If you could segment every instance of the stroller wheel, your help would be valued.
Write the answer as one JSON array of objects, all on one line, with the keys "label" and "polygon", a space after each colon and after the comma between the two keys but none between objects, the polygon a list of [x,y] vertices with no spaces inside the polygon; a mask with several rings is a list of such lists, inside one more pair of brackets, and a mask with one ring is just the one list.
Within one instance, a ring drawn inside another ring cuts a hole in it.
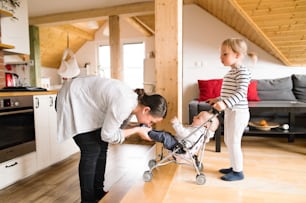
[{"label": "stroller wheel", "polygon": [[200,174],[196,176],[196,183],[200,185],[202,185],[206,183],[206,178],[204,174],[200,173]]},{"label": "stroller wheel", "polygon": [[156,160],[153,159],[149,161],[148,164],[149,168],[151,169],[157,164]]},{"label": "stroller wheel", "polygon": [[146,182],[150,182],[152,180],[152,176],[153,176],[151,172],[149,171],[145,171],[143,175],[143,180]]}]

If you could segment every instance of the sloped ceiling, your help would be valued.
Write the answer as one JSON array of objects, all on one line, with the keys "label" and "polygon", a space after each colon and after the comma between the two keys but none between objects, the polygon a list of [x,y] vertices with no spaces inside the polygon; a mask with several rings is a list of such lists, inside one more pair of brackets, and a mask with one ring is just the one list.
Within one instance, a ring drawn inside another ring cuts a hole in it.
[{"label": "sloped ceiling", "polygon": [[197,0],[193,3],[195,3],[207,11],[238,32],[245,36],[251,41],[271,54],[288,66],[306,66],[306,0],[280,0],[278,1],[270,0]]},{"label": "sloped ceiling", "polygon": [[[306,66],[306,0],[281,0],[277,1],[271,0],[185,0],[184,4],[195,4],[213,15],[223,22],[278,59],[285,65],[290,66]],[[63,51],[67,46],[67,37],[69,32],[69,47],[76,51],[87,41],[93,39],[96,30],[91,30],[77,23],[74,16],[73,23],[65,24],[61,24],[57,16],[64,16],[62,20],[69,21],[69,15],[61,14],[56,13],[46,16],[37,16],[30,19],[30,24],[39,26],[40,28],[40,40],[41,62],[42,66],[53,67],[58,68]],[[123,14],[125,19],[142,32],[146,36],[154,35],[155,28],[154,21],[154,2],[138,3],[139,9],[130,9],[130,15]],[[107,15],[98,17],[96,15],[92,15],[94,20],[98,20],[99,26],[103,26],[107,21]],[[127,8],[128,4],[121,7],[109,8],[106,12],[99,12],[104,13],[118,15],[119,8]],[[83,13],[90,17],[94,12],[92,11],[79,11],[79,17]],[[51,19],[56,19],[56,26],[40,26],[46,23],[53,24]],[[139,15],[139,10],[144,11]]]}]

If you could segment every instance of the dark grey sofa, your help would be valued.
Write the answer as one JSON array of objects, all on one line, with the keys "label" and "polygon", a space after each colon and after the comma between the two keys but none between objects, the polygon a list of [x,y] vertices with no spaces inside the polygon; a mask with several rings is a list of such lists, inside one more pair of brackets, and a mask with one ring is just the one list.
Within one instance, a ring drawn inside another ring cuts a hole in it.
[{"label": "dark grey sofa", "polygon": [[[295,134],[306,134],[306,75],[300,75],[294,74],[294,75],[282,78],[272,79],[263,79],[257,80],[257,90],[260,101],[249,101],[249,104],[251,116],[251,121],[259,120],[264,118],[269,121],[284,124],[284,123],[289,124],[291,129],[302,129],[296,132],[294,131],[283,131],[290,136],[290,140],[293,141]],[[197,115],[201,111],[205,111],[210,110],[211,106],[204,101],[199,101],[195,99],[189,102],[189,124],[192,120],[193,116]],[[219,117],[221,124],[215,135],[216,143],[216,151],[220,151],[220,137],[223,131],[223,120],[221,115]],[[272,132],[264,132],[265,134],[274,133],[278,134],[281,132],[270,131]],[[262,133],[254,131],[258,134]],[[247,131],[246,134],[251,132]]]}]

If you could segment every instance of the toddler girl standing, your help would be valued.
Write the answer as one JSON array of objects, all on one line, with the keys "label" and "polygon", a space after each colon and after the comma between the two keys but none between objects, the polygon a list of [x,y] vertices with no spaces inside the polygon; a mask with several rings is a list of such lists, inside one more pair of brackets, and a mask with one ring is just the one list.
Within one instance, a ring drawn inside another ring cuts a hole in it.
[{"label": "toddler girl standing", "polygon": [[[241,148],[241,140],[244,130],[248,123],[250,117],[247,98],[248,85],[249,85],[251,79],[251,75],[248,69],[241,63],[247,54],[247,47],[246,42],[241,39],[233,38],[224,40],[222,44],[220,57],[223,64],[230,67],[230,69],[224,77],[221,91],[221,95],[219,98],[209,99],[208,103],[212,104],[214,108],[220,111],[224,111],[224,141],[228,149],[231,164],[229,168],[220,169],[219,172],[226,174],[220,178],[226,181],[232,181],[241,180],[244,178],[243,169],[243,156]],[[250,56],[255,58],[256,55],[250,54]]]}]

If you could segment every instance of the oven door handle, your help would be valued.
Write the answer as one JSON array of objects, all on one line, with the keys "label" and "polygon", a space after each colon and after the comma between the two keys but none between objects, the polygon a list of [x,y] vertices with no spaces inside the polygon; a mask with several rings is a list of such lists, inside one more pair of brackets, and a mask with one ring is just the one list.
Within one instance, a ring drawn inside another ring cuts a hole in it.
[{"label": "oven door handle", "polygon": [[11,115],[23,113],[27,113],[34,112],[34,110],[32,109],[26,109],[24,110],[19,110],[7,112],[2,112],[1,111],[0,116],[8,115]]}]

